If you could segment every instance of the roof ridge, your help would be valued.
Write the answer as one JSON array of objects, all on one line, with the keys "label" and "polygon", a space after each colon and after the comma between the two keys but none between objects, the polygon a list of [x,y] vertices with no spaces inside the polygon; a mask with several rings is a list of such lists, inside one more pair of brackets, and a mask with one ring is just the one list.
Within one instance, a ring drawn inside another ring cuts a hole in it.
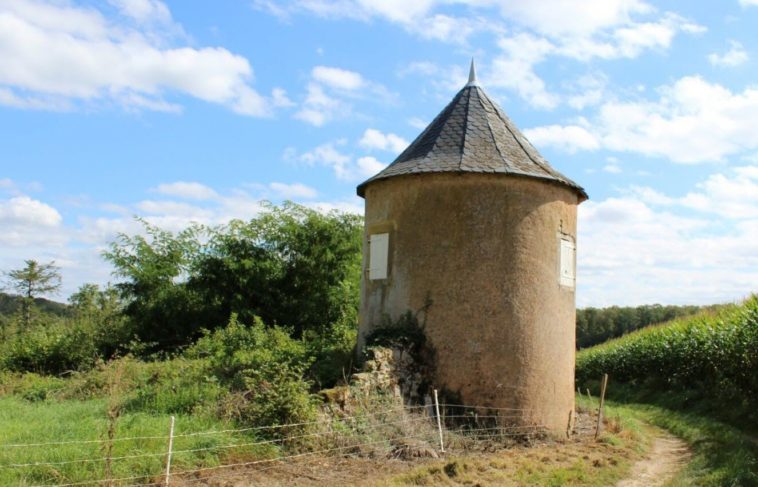
[{"label": "roof ridge", "polygon": [[549,175],[554,176],[553,171],[550,170],[543,166],[541,162],[536,160],[532,155],[530,151],[525,147],[520,138],[511,128],[509,123],[511,118],[504,119],[499,110],[497,106],[487,97],[489,102],[493,105],[494,111],[496,115],[503,123],[505,127],[514,139],[519,145],[524,153],[528,156],[530,160],[534,163],[541,169]]},{"label": "roof ridge", "polygon": [[[489,117],[484,117],[487,123],[487,126],[490,132],[495,148],[500,156],[501,159],[506,167],[506,169],[510,169],[508,160],[503,153],[493,130],[490,122]],[[483,110],[487,111],[482,100],[482,96],[478,96],[479,103]],[[486,96],[486,95],[482,89],[482,94]]]},{"label": "roof ridge", "polygon": [[[471,98],[471,94],[472,88],[467,85],[468,89],[467,94],[465,110],[464,123],[462,133],[462,138],[460,152],[460,157],[458,163],[458,169],[461,170],[463,166],[463,162],[466,146],[466,141],[468,125],[469,114],[469,110]],[[472,67],[473,65],[473,59],[472,61]]]}]

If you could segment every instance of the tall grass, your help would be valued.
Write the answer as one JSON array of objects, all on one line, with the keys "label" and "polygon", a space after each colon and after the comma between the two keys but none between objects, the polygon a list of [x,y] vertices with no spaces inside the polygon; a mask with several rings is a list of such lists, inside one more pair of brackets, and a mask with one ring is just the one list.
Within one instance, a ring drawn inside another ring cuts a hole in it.
[{"label": "tall grass", "polygon": [[[109,423],[106,413],[108,409],[108,399],[49,401],[30,402],[16,397],[0,397],[0,472],[0,485],[53,485],[69,482],[82,482],[106,478],[106,453],[100,441],[107,440]],[[140,413],[123,413],[115,423],[112,470],[112,478],[137,477],[146,480],[156,477],[163,471],[170,419],[168,414]],[[225,456],[235,454],[235,449],[218,449],[223,445],[256,441],[249,436],[235,436],[229,433],[211,435],[182,437],[175,439],[174,450],[187,450],[204,449],[196,452],[177,454],[173,461],[176,471],[193,468],[200,465],[211,466],[220,464]],[[234,428],[233,424],[208,416],[181,414],[176,417],[176,434]],[[14,464],[65,462],[90,459],[96,461],[55,465],[43,465],[20,467],[8,467]],[[20,447],[9,447],[10,444],[44,443],[49,441],[63,444]],[[114,458],[146,453],[155,455],[119,460]],[[118,441],[130,437],[160,437],[155,439]],[[95,443],[67,443],[84,441],[96,441]]]}]

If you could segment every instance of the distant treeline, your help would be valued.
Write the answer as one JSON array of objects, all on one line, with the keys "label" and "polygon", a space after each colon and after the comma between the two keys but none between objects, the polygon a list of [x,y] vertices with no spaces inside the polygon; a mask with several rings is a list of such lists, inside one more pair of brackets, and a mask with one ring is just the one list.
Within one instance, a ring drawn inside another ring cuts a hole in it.
[{"label": "distant treeline", "polygon": [[577,310],[576,322],[577,348],[586,348],[626,334],[647,326],[668,321],[678,317],[691,315],[706,309],[717,309],[720,305],[700,306],[679,306],[654,304],[634,307],[624,307],[614,306],[606,308],[595,308],[591,307]]},{"label": "distant treeline", "polygon": [[[10,317],[21,310],[23,298],[19,296],[0,292],[0,317]],[[69,313],[69,306],[65,304],[43,298],[34,298],[34,304],[36,309],[42,312],[57,316],[67,316]]]}]

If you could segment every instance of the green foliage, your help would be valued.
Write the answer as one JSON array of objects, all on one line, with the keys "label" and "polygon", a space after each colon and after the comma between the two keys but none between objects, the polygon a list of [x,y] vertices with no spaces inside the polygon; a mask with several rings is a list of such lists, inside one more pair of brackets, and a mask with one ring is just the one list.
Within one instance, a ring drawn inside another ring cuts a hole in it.
[{"label": "green foliage", "polygon": [[156,343],[155,350],[171,350],[190,343],[200,335],[202,329],[214,329],[223,325],[233,312],[245,323],[259,315],[266,324],[290,326],[298,337],[308,330],[326,331],[335,322],[355,319],[359,300],[361,228],[361,217],[334,212],[325,214],[291,203],[278,207],[268,205],[258,217],[247,222],[238,221],[216,228],[192,227],[176,235],[144,223],[147,237],[121,235],[104,256],[116,267],[115,273],[125,280],[117,285],[127,303],[124,311],[131,321],[135,332],[143,342]]},{"label": "green foliage", "polygon": [[600,309],[591,307],[577,310],[576,317],[576,335],[577,348],[586,348],[640,329],[650,325],[666,322],[678,317],[688,316],[706,309],[715,309],[719,306],[702,307],[698,306],[664,306],[655,304],[635,307],[622,307],[614,306]]},{"label": "green foliage", "polygon": [[[34,298],[34,307],[43,315],[50,315],[56,317],[65,317],[69,315],[69,306],[65,304],[43,298]],[[21,311],[23,297],[17,295],[7,294],[0,291],[0,317],[10,317]]]},{"label": "green foliage", "polygon": [[343,319],[331,325],[329,329],[321,332],[308,331],[303,338],[309,356],[313,358],[313,363],[307,373],[316,383],[318,389],[331,388],[349,376],[352,372],[357,332],[354,319]]},{"label": "green foliage", "polygon": [[93,367],[98,360],[104,360],[126,351],[131,335],[128,325],[120,313],[120,307],[115,291],[111,288],[101,291],[95,285],[84,285],[78,294],[72,295],[72,305],[67,311],[68,317],[60,318],[44,314],[44,320],[28,328],[15,329],[15,333],[8,333],[5,340],[0,344],[0,369],[22,372],[29,371],[45,374],[60,374],[66,372],[87,370]]},{"label": "green foliage", "polygon": [[57,323],[42,327],[37,327],[14,336],[0,345],[0,367],[10,371],[29,371],[46,374],[59,374],[64,372],[92,368],[98,357],[98,350],[92,333],[84,326],[70,326],[65,323]]},{"label": "green foliage", "polygon": [[608,373],[615,382],[636,384],[642,389],[658,391],[676,390],[681,391],[698,391],[702,396],[714,398],[721,404],[755,411],[758,404],[758,376],[755,372],[758,366],[758,296],[754,296],[739,306],[724,309],[716,315],[706,313],[694,317],[682,319],[666,325],[648,328],[578,353],[576,379],[582,384]]},{"label": "green foliage", "polygon": [[199,240],[205,229],[194,225],[175,235],[142,221],[147,237],[141,235],[129,236],[121,233],[115,242],[111,243],[110,250],[103,255],[115,268],[114,274],[125,279],[116,285],[126,304],[123,312],[131,319],[134,331],[142,342],[158,344],[160,349],[171,348],[185,344],[199,332],[200,326],[195,320],[196,301],[186,288],[184,279],[194,257],[199,251]]},{"label": "green foliage", "polygon": [[25,329],[31,325],[32,313],[35,298],[42,294],[49,294],[57,292],[61,286],[61,279],[58,267],[55,266],[53,262],[42,264],[34,260],[26,260],[24,268],[12,270],[6,273],[11,288],[17,291],[22,299],[22,313],[21,320]]},{"label": "green foliage", "polygon": [[291,326],[298,337],[306,330],[324,330],[337,321],[356,314],[359,298],[361,247],[361,220],[358,216],[335,212],[324,214],[293,203],[285,203],[282,207],[268,206],[260,216],[248,222],[236,221],[213,231],[211,240],[207,248],[194,263],[189,286],[201,296],[204,303],[213,303],[207,309],[208,325],[221,323],[233,312],[246,322],[253,316],[260,316],[267,324]]},{"label": "green foliage", "polygon": [[293,339],[287,331],[278,327],[266,327],[260,319],[256,318],[251,326],[243,326],[234,314],[226,327],[207,333],[185,352],[187,358],[207,361],[208,371],[232,392],[222,404],[223,414],[245,424],[260,425],[283,424],[311,419],[315,411],[312,397],[309,393],[310,384],[302,378],[311,361],[307,355],[305,346],[302,341]]},{"label": "green foliage", "polygon": [[388,316],[384,316],[382,323],[378,326],[366,337],[366,346],[397,347],[403,348],[414,352],[418,352],[426,345],[426,336],[423,330],[423,326],[420,324],[416,315],[410,311],[409,310],[393,322]]},{"label": "green foliage", "polygon": [[[613,401],[607,402],[606,418],[615,415],[635,418],[664,429],[687,442],[693,450],[694,456],[668,485],[677,486],[699,486],[705,487],[738,486],[758,486],[758,443],[742,430],[746,425],[746,421],[742,421],[735,427],[720,421],[690,406],[683,409],[680,404],[662,404],[654,397],[650,397],[656,404],[648,404],[624,401],[620,403]],[[596,403],[591,404],[585,398],[582,402],[589,407],[597,407]]]},{"label": "green foliage", "polygon": [[135,382],[139,384],[127,397],[124,403],[124,409],[128,412],[149,412],[165,414],[205,414],[214,409],[216,403],[226,392],[215,376],[210,373],[207,361],[178,358],[167,361],[142,364],[140,372]]},{"label": "green foliage", "polygon": [[[106,413],[108,400],[104,398],[81,400],[51,400],[30,402],[19,397],[0,397],[0,437],[4,443],[33,443],[49,441],[92,441],[92,443],[76,443],[30,448],[0,448],[0,464],[61,462],[104,457],[103,445],[96,442],[105,438],[108,427]],[[140,437],[156,437],[152,439],[114,442],[112,453],[114,457],[132,456],[139,453],[152,455],[114,461],[112,474],[114,478],[135,477],[130,483],[145,483],[155,481],[165,470],[166,437],[169,425],[169,415],[154,412],[125,412],[117,420],[115,438]],[[106,478],[102,462],[74,462],[60,465],[42,465],[23,468],[0,468],[0,486],[57,485],[68,483],[80,483],[84,485],[100,485],[93,480]],[[175,455],[172,460],[174,471],[189,470],[200,467],[219,465],[226,456],[251,455],[251,448],[223,448],[229,444],[255,442],[258,438],[246,434],[220,433],[212,435],[178,437],[174,442],[174,450],[189,450],[204,449]],[[179,435],[200,431],[234,429],[236,425],[211,416],[176,414],[175,433]],[[253,456],[266,453],[253,450]]]},{"label": "green foliage", "polygon": [[66,381],[60,378],[48,376],[43,376],[33,373],[16,374],[7,372],[0,372],[0,395],[15,395],[32,402],[37,401],[41,401],[53,398],[67,386]]}]

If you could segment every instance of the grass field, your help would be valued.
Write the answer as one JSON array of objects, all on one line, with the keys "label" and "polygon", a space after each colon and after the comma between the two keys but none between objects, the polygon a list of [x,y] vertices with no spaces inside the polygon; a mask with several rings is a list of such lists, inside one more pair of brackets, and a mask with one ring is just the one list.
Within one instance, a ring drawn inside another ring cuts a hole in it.
[{"label": "grass field", "polygon": [[[106,414],[107,399],[30,402],[16,397],[1,397],[0,402],[0,463],[0,485],[51,485],[106,478],[106,461],[108,422]],[[115,438],[110,456],[114,458],[110,478],[135,477],[139,480],[153,478],[163,472],[171,417],[162,414],[126,413],[116,421]],[[202,466],[218,465],[225,456],[236,454],[234,448],[216,448],[223,445],[256,441],[254,437],[223,433],[203,436],[178,436],[174,442],[174,451],[195,450],[201,451],[174,454],[173,464],[176,471]],[[212,417],[177,415],[175,427],[175,435],[235,428],[232,424],[222,422]],[[17,447],[8,445],[49,442],[60,444]],[[11,467],[6,465],[31,464],[36,463],[54,464]],[[265,455],[272,452],[259,448],[258,455]],[[147,439],[123,440],[134,437],[157,437]],[[248,446],[245,450],[246,455],[254,455]],[[66,443],[90,441],[93,443]]]}]

